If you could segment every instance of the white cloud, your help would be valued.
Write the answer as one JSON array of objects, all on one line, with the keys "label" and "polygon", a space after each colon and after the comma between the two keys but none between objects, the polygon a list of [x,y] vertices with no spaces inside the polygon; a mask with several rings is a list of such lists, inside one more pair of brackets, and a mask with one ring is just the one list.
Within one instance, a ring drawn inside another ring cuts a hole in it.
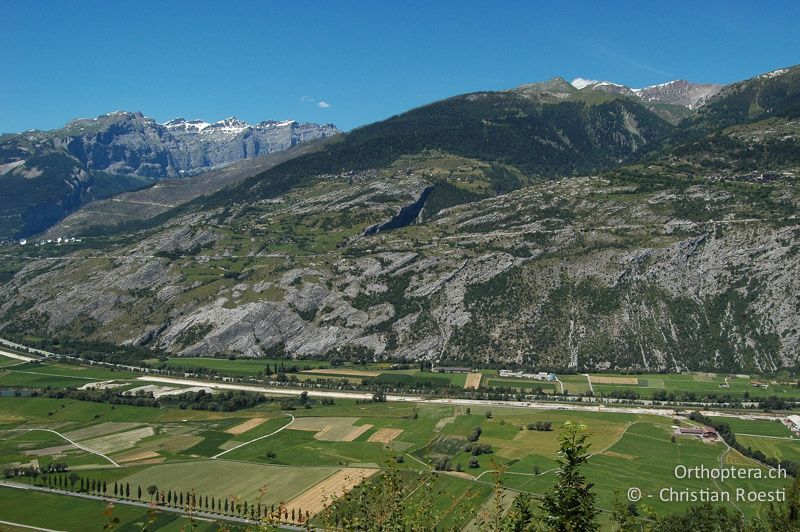
[{"label": "white cloud", "polygon": [[304,96],[306,95],[299,97],[299,101],[302,102],[307,103],[305,102],[311,103],[315,103],[316,101],[315,99],[309,96]]},{"label": "white cloud", "polygon": [[571,83],[575,88],[580,89],[590,85],[598,83],[598,80],[585,79],[583,78],[579,77],[574,79]]},{"label": "white cloud", "polygon": [[319,101],[318,103],[318,107],[325,109],[332,107],[332,105],[325,101]]}]

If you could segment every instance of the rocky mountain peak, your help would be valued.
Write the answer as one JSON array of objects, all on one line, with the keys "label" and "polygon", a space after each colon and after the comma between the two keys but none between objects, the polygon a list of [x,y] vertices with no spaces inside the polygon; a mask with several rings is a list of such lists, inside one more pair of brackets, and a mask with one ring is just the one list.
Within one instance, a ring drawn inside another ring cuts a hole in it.
[{"label": "rocky mountain peak", "polygon": [[645,101],[652,101],[680,105],[691,109],[695,109],[705,104],[709,98],[719,92],[724,86],[720,84],[707,84],[695,83],[680,79],[668,82],[650,86],[635,90],[636,94]]},{"label": "rocky mountain peak", "polygon": [[512,91],[527,97],[538,99],[545,97],[555,98],[559,100],[565,99],[577,91],[572,85],[563,78],[558,76],[545,81],[523,84]]},{"label": "rocky mountain peak", "polygon": [[579,90],[597,90],[610,93],[637,97],[646,102],[653,103],[662,103],[681,106],[693,110],[703,105],[712,96],[722,89],[724,85],[716,84],[707,84],[695,83],[680,79],[639,88],[633,88],[613,82],[588,79],[578,77],[573,80],[571,86]]},{"label": "rocky mountain peak", "polygon": [[233,131],[234,130],[238,132],[251,127],[250,124],[245,121],[241,120],[234,116],[232,116],[222,120],[218,121],[210,125],[211,128]]},{"label": "rocky mountain peak", "polygon": [[[338,134],[339,130],[333,125],[268,120],[255,127],[234,116],[211,124],[203,120],[178,117],[161,124],[139,112],[131,112],[123,110],[101,115],[95,118],[80,118],[71,121],[62,128],[48,131],[29,131],[22,134],[5,135],[0,144],[0,176],[22,180],[21,189],[37,190],[23,204],[13,205],[5,211],[13,214],[0,217],[0,234],[32,234],[46,229],[87,201],[142,187],[163,178],[192,176],[213,168],[285,150],[304,143]],[[47,214],[24,214],[39,209]]]},{"label": "rocky mountain peak", "polygon": [[297,121],[293,120],[273,121],[275,120],[267,120],[259,123],[255,126],[259,128],[282,127],[288,127],[300,125]]}]

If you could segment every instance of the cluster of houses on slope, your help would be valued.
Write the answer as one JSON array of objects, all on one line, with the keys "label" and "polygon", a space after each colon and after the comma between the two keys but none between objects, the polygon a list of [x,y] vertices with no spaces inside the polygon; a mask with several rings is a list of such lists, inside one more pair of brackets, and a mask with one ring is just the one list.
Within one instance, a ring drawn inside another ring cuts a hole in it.
[{"label": "cluster of houses on slope", "polygon": [[[52,244],[56,245],[72,243],[79,243],[82,241],[80,238],[76,239],[75,237],[58,237],[57,239],[53,239],[41,240],[35,243],[36,247]],[[23,238],[18,241],[20,246],[25,246],[28,244],[28,240]]]}]

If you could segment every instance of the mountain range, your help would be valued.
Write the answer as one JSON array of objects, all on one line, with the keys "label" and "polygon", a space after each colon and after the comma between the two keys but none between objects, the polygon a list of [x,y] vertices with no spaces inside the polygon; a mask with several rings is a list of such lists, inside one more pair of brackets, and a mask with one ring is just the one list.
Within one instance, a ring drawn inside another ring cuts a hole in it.
[{"label": "mountain range", "polygon": [[32,131],[0,137],[0,179],[4,179],[4,188],[15,193],[0,195],[0,238],[26,236],[39,233],[88,202],[130,190],[146,187],[163,178],[191,176],[207,170],[250,158],[269,155],[306,142],[328,137],[340,132],[332,125],[302,124],[295,121],[266,121],[251,125],[234,117],[213,123],[179,118],[160,124],[138,112],[117,111],[97,118],[73,120],[61,129],[49,131]]},{"label": "mountain range", "polygon": [[644,102],[670,104],[684,107],[690,110],[694,110],[702,106],[710,98],[721,90],[725,86],[720,84],[702,84],[694,83],[684,80],[675,80],[642,88],[631,88],[617,83],[606,81],[589,80],[582,78],[577,78],[570,83],[578,90],[585,88],[640,98]]},{"label": "mountain range", "polygon": [[[800,226],[795,215],[800,204],[800,67],[790,67],[716,89],[679,82],[628,92],[597,82],[578,87],[559,78],[506,90],[455,96],[319,142],[269,168],[238,176],[229,186],[204,192],[125,223],[94,224],[79,244],[9,247],[0,296],[0,333],[11,338],[48,338],[49,347],[104,345],[110,353],[147,357],[166,352],[184,355],[268,357],[277,355],[510,363],[557,369],[777,371],[800,364]],[[201,129],[184,121],[172,127]]]}]

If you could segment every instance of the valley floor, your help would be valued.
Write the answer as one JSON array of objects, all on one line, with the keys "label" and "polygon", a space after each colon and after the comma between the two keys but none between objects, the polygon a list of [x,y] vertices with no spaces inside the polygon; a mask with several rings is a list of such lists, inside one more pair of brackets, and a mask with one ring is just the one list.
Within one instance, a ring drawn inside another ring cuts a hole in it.
[{"label": "valley floor", "polygon": [[[607,520],[613,498],[633,488],[640,489],[645,503],[659,512],[678,512],[691,504],[661,499],[662,490],[772,491],[782,489],[787,480],[769,478],[770,469],[736,452],[720,440],[680,434],[680,430],[700,426],[688,418],[689,408],[586,403],[554,394],[561,402],[494,400],[393,393],[374,403],[372,392],[244,384],[231,377],[208,378],[145,374],[142,368],[79,364],[6,345],[10,356],[0,357],[0,464],[8,476],[0,490],[0,520],[27,526],[61,530],[81,530],[79,513],[99,526],[117,516],[122,524],[140,522],[150,514],[155,530],[176,530],[187,518],[181,512],[190,511],[202,529],[221,519],[234,527],[275,512],[287,526],[323,525],[331,498],[370,485],[388,468],[398,469],[404,484],[406,512],[413,513],[422,502],[424,472],[434,470],[434,509],[440,530],[475,530],[474,516],[490,503],[497,481],[502,482],[504,506],[521,493],[539,495],[548,492],[555,479],[559,428],[567,422],[585,425],[591,434],[591,456],[585,468]],[[191,406],[137,406],[78,400],[67,395],[36,396],[29,391],[48,387],[53,390],[83,387],[108,388],[124,393],[169,394],[201,389],[216,393],[244,391],[265,395],[268,400],[252,407],[230,411],[193,410]],[[777,415],[723,408],[704,410],[703,415],[729,423],[741,442],[777,459],[800,460],[798,440]],[[583,377],[587,387],[613,386],[615,378],[626,380],[622,385],[699,386],[732,377],[659,376],[615,377],[606,376],[561,376],[564,386],[572,387]],[[733,466],[759,472],[762,478],[730,481],[721,486],[709,479],[676,477],[678,466],[716,468]],[[385,367],[327,368],[323,366],[304,371],[375,378],[394,372]],[[231,372],[265,362],[205,359]],[[758,512],[760,503],[733,501],[729,505],[750,517]],[[484,371],[479,386],[490,386],[497,373]],[[445,375],[463,387],[468,375]],[[469,444],[477,431],[481,451],[476,453]],[[32,511],[33,502],[55,509],[45,512]],[[49,464],[62,464],[65,472],[47,471]],[[36,476],[26,476],[25,469],[38,468]],[[105,506],[108,500],[116,501],[112,511]]]}]

